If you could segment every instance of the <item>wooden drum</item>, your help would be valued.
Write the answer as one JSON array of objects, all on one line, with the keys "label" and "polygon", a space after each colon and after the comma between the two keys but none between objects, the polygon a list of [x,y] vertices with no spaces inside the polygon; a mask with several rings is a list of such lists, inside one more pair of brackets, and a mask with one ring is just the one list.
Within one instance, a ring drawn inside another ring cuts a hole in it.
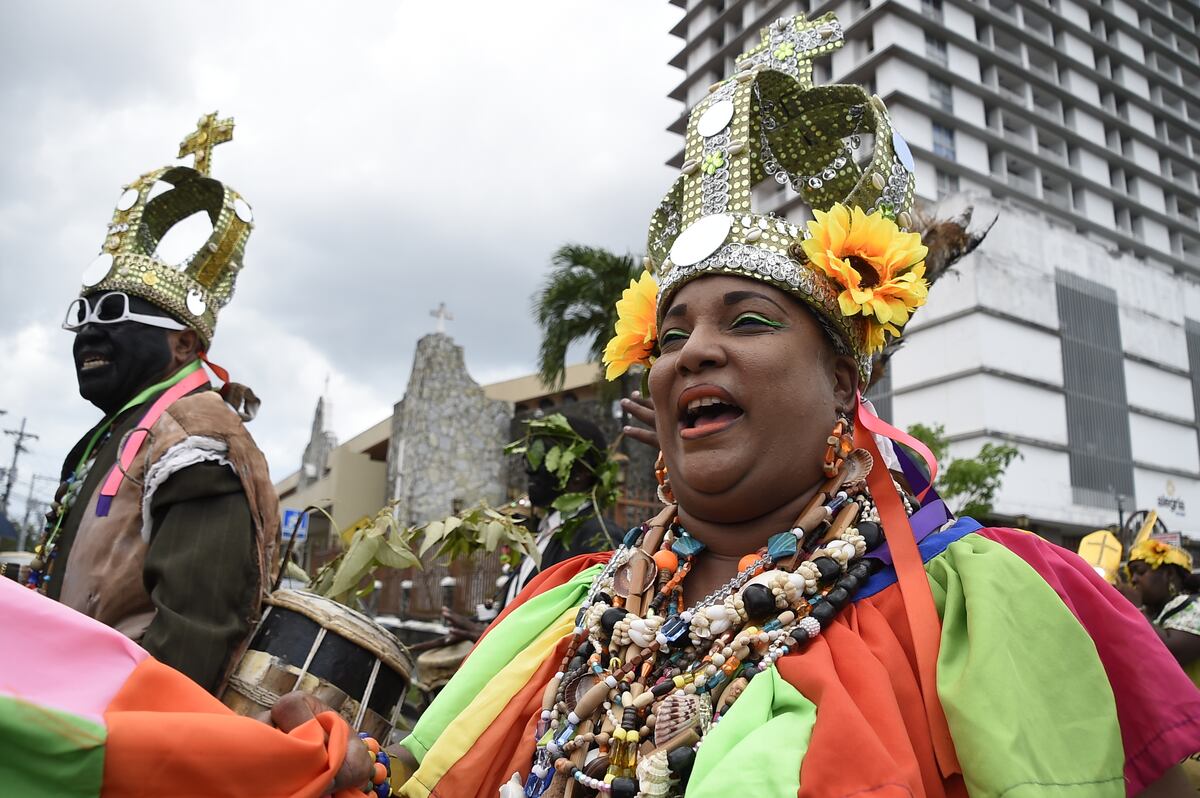
[{"label": "wooden drum", "polygon": [[382,742],[388,739],[398,717],[411,679],[412,662],[393,635],[367,616],[330,599],[305,591],[282,589],[267,597],[263,616],[247,650],[229,680],[221,700],[240,715],[256,716],[271,708],[281,695],[297,689],[313,695],[346,718],[355,730],[366,732]]}]

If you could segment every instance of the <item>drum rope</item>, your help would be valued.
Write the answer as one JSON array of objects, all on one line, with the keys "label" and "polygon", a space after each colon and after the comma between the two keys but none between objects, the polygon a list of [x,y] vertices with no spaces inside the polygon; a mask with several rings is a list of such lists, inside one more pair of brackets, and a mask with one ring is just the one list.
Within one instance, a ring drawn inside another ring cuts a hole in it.
[{"label": "drum rope", "polygon": [[235,674],[229,678],[228,685],[243,696],[265,708],[272,708],[281,697],[279,694],[252,683]]},{"label": "drum rope", "polygon": [[380,668],[381,660],[376,657],[364,694],[360,702],[354,725],[354,729],[360,729],[365,715],[368,708],[368,703],[372,694],[376,679]]},{"label": "drum rope", "polygon": [[321,627],[313,643],[292,689],[297,690],[303,678],[307,674],[312,662],[326,635],[327,631],[324,627]]}]

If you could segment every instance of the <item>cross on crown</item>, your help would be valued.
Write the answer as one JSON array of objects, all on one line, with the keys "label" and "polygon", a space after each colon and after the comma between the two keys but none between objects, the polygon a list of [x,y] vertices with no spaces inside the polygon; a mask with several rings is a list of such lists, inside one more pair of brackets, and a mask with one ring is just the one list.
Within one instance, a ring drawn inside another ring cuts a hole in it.
[{"label": "cross on crown", "polygon": [[234,119],[230,118],[218,120],[216,111],[200,117],[196,130],[189,134],[181,143],[177,157],[182,159],[188,155],[194,155],[194,169],[204,175],[210,175],[212,149],[216,146],[229,141],[233,138]]},{"label": "cross on crown", "polygon": [[761,40],[759,44],[739,56],[736,61],[739,68],[745,70],[757,66],[783,72],[797,79],[804,89],[812,88],[812,62],[817,56],[831,52],[844,44],[844,35],[840,22],[830,13],[809,21],[802,14],[789,18],[783,17],[760,31]]}]

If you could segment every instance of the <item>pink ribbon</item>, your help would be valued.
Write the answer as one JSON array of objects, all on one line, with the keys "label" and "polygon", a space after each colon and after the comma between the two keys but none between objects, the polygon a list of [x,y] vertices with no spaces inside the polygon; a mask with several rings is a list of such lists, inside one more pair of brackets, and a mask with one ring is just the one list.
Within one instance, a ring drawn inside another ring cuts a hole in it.
[{"label": "pink ribbon", "polygon": [[927,487],[916,497],[918,502],[922,501],[934,483],[938,470],[938,463],[931,450],[922,442],[908,433],[897,428],[876,416],[868,410],[860,392],[857,410],[857,421],[860,426],[871,432],[901,444],[916,452],[924,461],[929,471],[929,477]]},{"label": "pink ribbon", "polygon": [[147,437],[150,429],[167,409],[177,400],[209,382],[206,372],[202,369],[198,369],[163,393],[152,405],[129,436],[119,454],[119,459],[109,472],[101,489],[97,503],[96,516],[107,516],[112,502],[127,472],[132,465]]}]

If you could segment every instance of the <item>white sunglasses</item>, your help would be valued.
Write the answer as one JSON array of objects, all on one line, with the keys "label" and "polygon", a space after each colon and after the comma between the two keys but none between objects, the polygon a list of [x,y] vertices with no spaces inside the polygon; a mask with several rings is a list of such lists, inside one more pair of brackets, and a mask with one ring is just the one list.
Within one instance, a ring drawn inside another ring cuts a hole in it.
[{"label": "white sunglasses", "polygon": [[105,324],[114,324],[129,321],[170,330],[183,331],[187,326],[168,317],[131,312],[128,294],[121,292],[109,292],[94,298],[94,305],[85,297],[78,298],[69,305],[62,328],[75,332],[89,323]]}]

